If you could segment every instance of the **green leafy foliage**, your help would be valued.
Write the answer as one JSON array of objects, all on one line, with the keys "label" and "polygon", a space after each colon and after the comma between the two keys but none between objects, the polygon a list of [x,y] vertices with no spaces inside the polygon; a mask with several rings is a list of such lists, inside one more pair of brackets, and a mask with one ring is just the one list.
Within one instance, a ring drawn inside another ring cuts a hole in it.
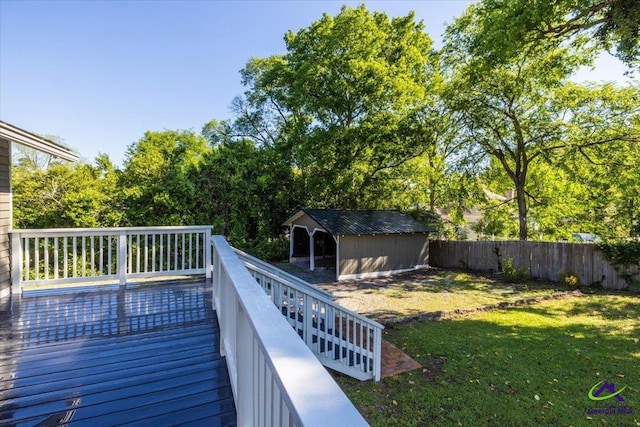
[{"label": "green leafy foliage", "polygon": [[288,257],[288,243],[284,244],[282,238],[282,223],[292,211],[298,208],[299,185],[292,171],[273,148],[258,148],[249,140],[225,141],[205,155],[197,174],[193,176],[193,182],[198,194],[198,207],[195,213],[198,222],[215,226],[213,232],[227,236],[231,244],[255,254],[263,256],[268,259],[282,259]]},{"label": "green leafy foliage", "polygon": [[561,272],[559,276],[559,283],[569,287],[575,288],[580,286],[580,281],[579,279],[574,273],[570,272]]},{"label": "green leafy foliage", "polygon": [[394,198],[407,186],[401,180],[407,176],[399,169],[407,162],[422,155],[438,138],[434,124],[438,119],[435,93],[439,80],[435,57],[432,53],[431,42],[421,23],[416,23],[413,14],[391,19],[382,13],[370,12],[363,6],[354,9],[346,6],[334,17],[326,14],[319,20],[295,33],[289,31],[285,37],[287,54],[250,60],[242,73],[247,92],[234,104],[238,117],[236,125],[243,135],[248,135],[261,144],[272,144],[288,158],[302,181],[309,206],[344,208],[392,207]]},{"label": "green leafy foliage", "polygon": [[[106,156],[99,156],[93,165],[66,165],[28,150],[16,150],[13,175],[15,227],[76,227],[210,224],[239,248],[270,259],[286,258],[287,247],[281,223],[300,207],[359,208],[391,208],[413,211],[416,217],[437,225],[443,237],[464,237],[464,225],[469,212],[483,216],[474,228],[482,237],[492,236],[563,240],[573,232],[592,232],[609,239],[640,235],[640,176],[636,162],[640,155],[640,89],[636,84],[621,88],[611,84],[574,85],[567,80],[579,66],[591,64],[598,48],[616,46],[627,64],[637,60],[637,5],[629,0],[574,2],[484,0],[473,5],[447,29],[444,48],[436,53],[422,23],[413,14],[392,18],[382,13],[344,6],[336,16],[325,15],[305,28],[285,34],[286,53],[249,60],[240,75],[247,91],[233,101],[234,120],[207,122],[201,134],[191,131],[148,132],[128,148],[123,170],[116,169]],[[591,30],[604,44],[598,47],[587,36]],[[514,193],[509,200],[488,196]]]},{"label": "green leafy foliage", "polygon": [[635,0],[559,0],[551,2],[546,0],[484,0],[471,6],[469,11],[478,18],[477,25],[483,36],[466,39],[466,48],[476,56],[484,56],[487,60],[486,67],[492,67],[498,64],[513,62],[522,52],[527,52],[539,46],[551,50],[563,44],[570,44],[577,48],[593,50],[606,49],[615,55],[632,69],[640,63],[640,4]]},{"label": "green leafy foliage", "polygon": [[[592,59],[591,52],[573,44],[555,44],[533,43],[526,49],[513,52],[507,61],[492,61],[492,54],[503,50],[506,37],[485,39],[493,18],[501,22],[501,12],[488,6],[503,2],[487,1],[478,6],[473,6],[447,29],[443,57],[448,69],[449,83],[447,100],[451,109],[458,111],[462,118],[459,124],[459,138],[466,148],[466,163],[474,169],[479,163],[487,166],[489,158],[503,170],[514,190],[514,203],[517,207],[518,236],[522,241],[529,238],[529,229],[533,222],[529,218],[531,208],[538,196],[530,184],[533,167],[544,162],[552,164],[561,156],[568,154],[588,157],[588,151],[617,144],[635,145],[640,139],[637,124],[640,113],[639,91],[637,87],[617,88],[611,84],[589,85],[582,86],[569,83],[568,79],[580,66],[589,64]],[[475,50],[480,44],[487,50],[482,52]]]},{"label": "green leafy foliage", "polygon": [[529,279],[530,277],[528,269],[524,268],[519,268],[515,267],[514,263],[512,258],[508,257],[502,261],[502,279],[507,282],[512,283],[520,283],[525,281]]},{"label": "green leafy foliage", "polygon": [[118,187],[118,172],[106,155],[99,155],[94,165],[81,164],[53,163],[45,169],[33,168],[27,165],[14,165],[12,175],[14,215],[13,223],[16,228],[98,227],[118,226],[123,217],[120,194]]},{"label": "green leafy foliage", "polygon": [[120,185],[123,190],[127,224],[140,226],[193,224],[195,220],[194,214],[197,203],[196,188],[190,178],[193,171],[197,169],[203,157],[209,148],[204,137],[190,131],[164,131],[162,132],[146,132],[144,137],[129,147],[125,159],[125,167],[120,179]]},{"label": "green leafy foliage", "polygon": [[602,250],[607,260],[614,264],[625,266],[634,265],[640,265],[640,241],[634,240],[636,241],[625,241],[603,242],[597,243],[597,247]]}]

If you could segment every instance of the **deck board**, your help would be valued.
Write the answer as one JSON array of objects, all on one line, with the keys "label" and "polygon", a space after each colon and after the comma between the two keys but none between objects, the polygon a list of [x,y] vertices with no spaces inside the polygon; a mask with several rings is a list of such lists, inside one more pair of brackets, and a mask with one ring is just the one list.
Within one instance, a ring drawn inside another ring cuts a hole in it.
[{"label": "deck board", "polygon": [[219,331],[216,316],[212,309],[211,294],[204,283],[166,283],[120,289],[93,290],[83,288],[73,294],[67,291],[56,293],[38,291],[12,302],[11,308],[0,312],[0,425],[23,426],[98,426],[121,425],[160,426],[183,425],[236,426],[235,407],[225,361],[219,350]]}]

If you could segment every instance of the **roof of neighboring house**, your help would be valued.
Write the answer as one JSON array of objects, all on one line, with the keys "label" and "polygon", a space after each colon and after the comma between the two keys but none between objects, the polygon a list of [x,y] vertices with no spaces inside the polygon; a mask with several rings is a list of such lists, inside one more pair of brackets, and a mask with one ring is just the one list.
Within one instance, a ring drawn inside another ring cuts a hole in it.
[{"label": "roof of neighboring house", "polygon": [[437,232],[435,228],[426,225],[396,210],[349,210],[327,209],[303,209],[286,221],[283,225],[291,225],[305,213],[332,235],[358,235],[391,234],[424,233]]},{"label": "roof of neighboring house", "polygon": [[8,139],[9,141],[18,143],[35,149],[51,155],[55,157],[74,162],[79,160],[78,155],[69,149],[52,141],[46,139],[8,123],[0,121],[0,137]]}]

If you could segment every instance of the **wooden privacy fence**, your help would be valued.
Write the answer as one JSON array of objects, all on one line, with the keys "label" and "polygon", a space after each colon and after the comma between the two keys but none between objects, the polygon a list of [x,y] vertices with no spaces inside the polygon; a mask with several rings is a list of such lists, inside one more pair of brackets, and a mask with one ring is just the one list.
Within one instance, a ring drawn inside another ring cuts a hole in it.
[{"label": "wooden privacy fence", "polygon": [[[511,241],[431,241],[429,249],[429,266],[446,268],[462,268],[480,271],[500,271],[499,264],[508,258],[513,259],[514,267],[528,269],[530,275],[535,278],[559,281],[561,273],[572,274],[579,278],[581,284],[588,285],[599,283],[606,289],[626,289],[629,285],[615,267],[606,260],[602,251],[592,244],[553,242]],[[626,270],[637,279],[640,274],[640,269],[635,265]]]}]

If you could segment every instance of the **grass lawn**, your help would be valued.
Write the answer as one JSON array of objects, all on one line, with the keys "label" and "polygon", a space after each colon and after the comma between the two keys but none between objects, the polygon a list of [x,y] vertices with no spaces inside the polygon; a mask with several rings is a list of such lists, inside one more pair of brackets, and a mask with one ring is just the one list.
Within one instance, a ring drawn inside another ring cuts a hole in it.
[{"label": "grass lawn", "polygon": [[550,295],[557,292],[557,284],[532,281],[526,285],[503,283],[490,276],[484,276],[456,271],[436,269],[429,269],[401,275],[369,280],[358,280],[318,285],[335,296],[338,303],[350,309],[382,322],[395,320],[424,313],[442,311],[452,311],[458,309],[472,309],[499,303]]},{"label": "grass lawn", "polygon": [[[338,382],[372,426],[589,426],[600,425],[623,426],[640,426],[640,296],[626,293],[584,295],[546,301],[530,306],[476,313],[436,322],[420,322],[394,326],[385,330],[385,338],[399,347],[423,365],[424,369],[385,379],[379,383],[359,381],[337,374]],[[588,398],[589,390],[598,382],[607,379],[614,383],[617,391],[627,385],[621,395],[625,400],[619,404],[615,397],[597,403]],[[469,280],[468,289],[461,285],[464,292],[487,293],[481,303],[496,297],[492,289],[488,289],[480,282]],[[609,408],[618,404],[631,409],[631,414],[588,414],[590,408]],[[403,314],[412,309],[400,305],[396,311]],[[449,297],[465,302],[467,297],[453,295]],[[430,293],[435,298],[441,299],[448,294]],[[391,290],[383,298],[393,298]]]}]

